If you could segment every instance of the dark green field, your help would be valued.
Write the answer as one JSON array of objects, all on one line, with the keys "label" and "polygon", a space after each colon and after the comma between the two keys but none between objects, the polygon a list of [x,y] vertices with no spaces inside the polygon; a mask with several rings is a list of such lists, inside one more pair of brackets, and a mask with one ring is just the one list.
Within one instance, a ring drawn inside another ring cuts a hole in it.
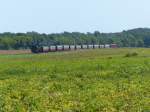
[{"label": "dark green field", "polygon": [[150,112],[150,49],[129,49],[111,49],[89,50],[81,51],[65,52],[61,52],[45,54],[36,54],[14,55],[1,55],[0,58],[0,112]]}]

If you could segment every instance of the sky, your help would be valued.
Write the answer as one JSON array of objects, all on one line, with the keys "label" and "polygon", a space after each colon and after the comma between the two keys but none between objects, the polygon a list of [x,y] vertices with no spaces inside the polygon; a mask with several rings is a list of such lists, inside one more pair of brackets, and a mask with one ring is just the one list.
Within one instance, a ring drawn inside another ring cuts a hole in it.
[{"label": "sky", "polygon": [[35,31],[41,33],[58,33],[66,31],[71,32],[92,32],[96,31],[105,32],[119,32],[123,30],[125,30],[142,27],[142,28],[146,27],[150,27],[150,0],[0,0],[0,32],[24,32]]}]

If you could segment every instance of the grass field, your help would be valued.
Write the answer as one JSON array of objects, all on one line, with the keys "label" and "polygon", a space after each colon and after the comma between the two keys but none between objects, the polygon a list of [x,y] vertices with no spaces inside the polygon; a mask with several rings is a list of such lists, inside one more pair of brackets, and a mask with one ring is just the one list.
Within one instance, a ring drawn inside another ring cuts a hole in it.
[{"label": "grass field", "polygon": [[[9,55],[0,55],[0,112],[150,112],[150,49],[129,49],[112,49],[90,50],[81,51],[65,52],[61,52],[45,54],[31,54]],[[127,53],[134,53],[135,51],[138,55],[128,56]]]}]

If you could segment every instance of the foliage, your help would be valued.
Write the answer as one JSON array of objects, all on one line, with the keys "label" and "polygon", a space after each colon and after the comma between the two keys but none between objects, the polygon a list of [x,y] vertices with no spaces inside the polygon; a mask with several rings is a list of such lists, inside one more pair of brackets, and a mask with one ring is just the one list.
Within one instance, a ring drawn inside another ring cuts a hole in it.
[{"label": "foliage", "polygon": [[[150,111],[150,93],[149,95],[150,87],[150,54],[149,49],[100,49],[95,50],[91,50],[70,52],[59,52],[46,54],[14,55],[1,55],[0,58],[0,112],[146,112]],[[127,58],[123,56],[129,52],[137,52],[139,55],[135,57]]]},{"label": "foliage", "polygon": [[125,31],[118,33],[101,33],[98,31],[93,32],[95,33],[88,33],[90,32],[85,33],[75,32],[70,33],[70,32],[57,33],[53,34],[40,34],[36,32],[18,33],[9,33],[11,32],[1,33],[0,36],[0,49],[29,49],[32,45],[36,44],[37,45],[50,45],[59,44],[91,44],[112,44],[112,43],[116,44],[121,47],[150,47],[150,29],[146,28],[140,28],[136,29]]},{"label": "foliage", "polygon": [[129,57],[138,56],[138,53],[134,52],[132,53],[128,53],[124,56],[126,57]]}]

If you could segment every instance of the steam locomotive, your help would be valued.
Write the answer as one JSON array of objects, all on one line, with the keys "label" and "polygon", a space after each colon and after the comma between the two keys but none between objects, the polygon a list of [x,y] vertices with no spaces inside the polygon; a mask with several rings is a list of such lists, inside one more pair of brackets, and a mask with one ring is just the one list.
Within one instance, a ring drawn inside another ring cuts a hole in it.
[{"label": "steam locomotive", "polygon": [[108,48],[117,48],[117,44],[110,44],[100,45],[96,45],[92,44],[94,45],[57,45],[43,46],[37,46],[35,45],[31,47],[32,54],[33,53],[45,53],[49,52],[64,51],[76,50],[83,49],[93,49]]}]

